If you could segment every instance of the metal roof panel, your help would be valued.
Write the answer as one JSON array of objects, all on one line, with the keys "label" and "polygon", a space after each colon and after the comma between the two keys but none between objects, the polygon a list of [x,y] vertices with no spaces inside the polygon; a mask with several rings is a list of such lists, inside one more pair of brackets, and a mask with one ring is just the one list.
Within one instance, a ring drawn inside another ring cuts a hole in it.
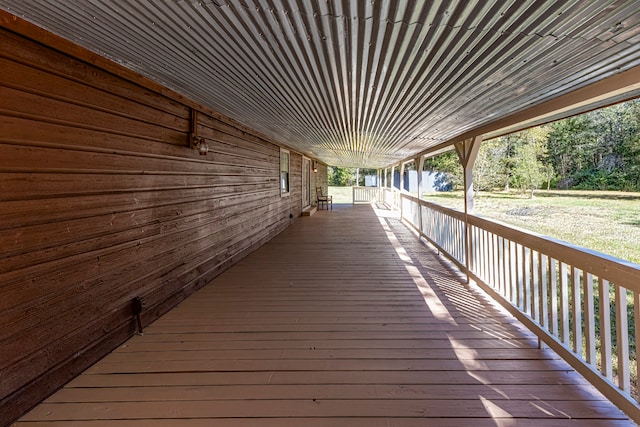
[{"label": "metal roof panel", "polygon": [[427,1],[287,0],[131,0],[0,0],[1,8],[117,62],[273,138],[333,165],[382,167],[443,143],[465,131],[639,65],[640,14],[638,1],[602,0],[463,1],[459,0]]}]

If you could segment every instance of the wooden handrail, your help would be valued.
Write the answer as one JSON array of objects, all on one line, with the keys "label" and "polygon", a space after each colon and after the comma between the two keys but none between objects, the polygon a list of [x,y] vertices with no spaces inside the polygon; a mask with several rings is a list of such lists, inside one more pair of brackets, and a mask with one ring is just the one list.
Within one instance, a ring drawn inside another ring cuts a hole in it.
[{"label": "wooden handrail", "polygon": [[[640,265],[561,241],[473,215],[465,216],[463,212],[433,204],[394,189],[388,189],[384,195],[385,200],[399,198],[402,219],[436,247],[491,296],[524,324],[634,420],[640,422],[640,408],[637,395],[631,396],[631,390],[637,387],[640,374],[637,367],[632,373],[630,359],[640,359],[640,345],[631,353],[630,337],[640,342]],[[635,313],[633,323],[629,325],[628,307]],[[617,363],[617,376],[613,376],[613,361]],[[628,302],[627,294],[633,295],[632,301]],[[596,322],[600,332],[596,337]],[[597,351],[602,357],[596,361]]]}]

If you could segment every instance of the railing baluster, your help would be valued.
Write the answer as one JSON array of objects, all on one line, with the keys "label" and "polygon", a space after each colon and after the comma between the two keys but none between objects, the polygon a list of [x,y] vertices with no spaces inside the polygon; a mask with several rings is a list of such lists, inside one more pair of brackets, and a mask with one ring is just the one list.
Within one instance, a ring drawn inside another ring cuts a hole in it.
[{"label": "railing baluster", "polygon": [[[634,318],[634,332],[635,354],[636,367],[635,374],[636,380],[634,386],[637,388],[640,377],[640,357],[640,293],[634,290],[633,295],[633,300],[634,308],[633,306]],[[636,400],[639,398],[636,396]]]},{"label": "railing baluster", "polygon": [[583,297],[584,327],[585,347],[586,353],[585,358],[588,363],[595,364],[596,360],[596,347],[595,322],[595,311],[593,285],[593,275],[583,272]]},{"label": "railing baluster", "polygon": [[541,323],[545,329],[549,330],[549,312],[548,289],[548,257],[543,255],[542,253],[538,252],[538,273],[540,280],[540,301],[541,305],[540,309],[541,313]]},{"label": "railing baluster", "polygon": [[525,301],[524,302],[524,312],[531,316],[532,314],[532,290],[530,272],[531,267],[530,264],[530,249],[524,245],[522,250],[523,258],[523,268],[522,272],[523,276],[523,284]]},{"label": "railing baluster", "polygon": [[468,260],[468,265],[472,272],[476,270],[477,261],[476,263],[477,257],[477,228],[469,224],[464,225],[469,228],[469,235],[471,240],[469,243],[471,248],[470,253],[470,260]]},{"label": "railing baluster", "polygon": [[489,283],[495,283],[495,270],[494,265],[495,253],[494,238],[494,234],[489,232],[487,241],[488,245],[488,273]]},{"label": "railing baluster", "polygon": [[558,338],[559,336],[558,302],[557,262],[554,258],[549,258],[549,272],[550,294],[550,300],[551,306],[550,310],[551,318],[551,331],[552,335]]},{"label": "railing baluster", "polygon": [[485,256],[484,259],[485,263],[484,264],[484,273],[485,281],[491,282],[490,278],[491,270],[491,247],[490,243],[491,236],[490,232],[485,230],[484,235]]},{"label": "railing baluster", "polygon": [[504,239],[498,235],[497,240],[498,259],[497,257],[498,265],[497,269],[498,275],[498,286],[501,294],[504,295],[506,294],[505,282],[504,271]]},{"label": "railing baluster", "polygon": [[569,293],[566,263],[560,262],[560,305],[561,327],[560,329],[562,337],[562,341],[568,348],[570,344],[570,336],[569,329],[570,325],[569,316]]},{"label": "railing baluster", "polygon": [[542,305],[540,297],[540,292],[539,273],[538,275],[539,268],[538,261],[537,252],[533,250],[530,250],[530,257],[531,269],[530,269],[532,289],[531,288],[532,302],[532,318],[541,323],[540,308]]},{"label": "railing baluster", "polygon": [[502,282],[502,276],[500,273],[501,268],[500,267],[502,263],[502,245],[500,244],[501,238],[497,234],[493,233],[493,246],[494,258],[493,263],[494,279],[500,289],[501,293],[503,289]]},{"label": "railing baluster", "polygon": [[478,260],[478,273],[481,278],[484,278],[484,259],[485,253],[484,240],[484,236],[485,232],[483,229],[479,229],[481,230],[478,230],[478,241],[479,245]]},{"label": "railing baluster", "polygon": [[600,325],[600,339],[601,367],[600,371],[604,376],[610,380],[613,380],[612,365],[612,344],[611,331],[610,289],[609,282],[601,277],[598,278],[599,298]]},{"label": "railing baluster", "polygon": [[460,259],[463,264],[466,264],[466,237],[464,229],[464,224],[460,220],[455,220],[456,232],[458,236],[457,245],[458,258]]},{"label": "railing baluster", "polygon": [[525,252],[524,254],[525,249],[523,245],[518,244],[517,258],[518,272],[518,307],[524,312],[526,312],[525,305],[526,298],[525,279],[524,280],[525,272]]},{"label": "railing baluster", "polygon": [[630,393],[629,357],[629,345],[628,322],[627,310],[626,291],[624,287],[614,284],[615,294],[616,318],[616,337],[617,345],[618,367],[618,387],[627,393]]},{"label": "railing baluster", "polygon": [[511,298],[510,300],[512,304],[517,305],[518,300],[519,296],[518,287],[517,264],[517,245],[514,241],[510,241],[510,272],[511,294]]},{"label": "railing baluster", "polygon": [[504,243],[505,247],[504,249],[505,261],[504,270],[505,278],[505,289],[506,287],[505,297],[508,301],[513,302],[513,277],[511,273],[511,240],[507,239],[504,239]]},{"label": "railing baluster", "polygon": [[582,357],[582,314],[581,293],[580,272],[577,268],[573,267],[571,269],[572,295],[572,303],[571,301],[573,320],[572,330],[573,344],[573,350]]}]

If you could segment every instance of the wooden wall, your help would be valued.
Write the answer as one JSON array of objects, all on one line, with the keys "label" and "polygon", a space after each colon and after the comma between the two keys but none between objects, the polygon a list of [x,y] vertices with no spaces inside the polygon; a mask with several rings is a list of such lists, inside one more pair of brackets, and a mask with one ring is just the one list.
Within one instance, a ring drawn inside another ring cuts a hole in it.
[{"label": "wooden wall", "polygon": [[[0,28],[0,425],[7,424],[134,333],[131,299],[139,295],[147,300],[142,322],[149,323],[240,258],[284,229],[301,214],[300,154],[291,151],[291,195],[279,196],[279,146],[216,114],[198,114],[198,133],[207,139],[212,152],[201,157],[189,144],[191,105],[141,82],[122,77],[132,72],[110,72]],[[59,40],[48,36],[46,42]]]},{"label": "wooden wall", "polygon": [[[317,173],[314,173],[315,184],[313,188],[318,187],[322,187],[324,196],[328,194],[328,167],[326,164],[318,162],[317,165]],[[313,199],[316,200],[316,196],[314,191]]]}]

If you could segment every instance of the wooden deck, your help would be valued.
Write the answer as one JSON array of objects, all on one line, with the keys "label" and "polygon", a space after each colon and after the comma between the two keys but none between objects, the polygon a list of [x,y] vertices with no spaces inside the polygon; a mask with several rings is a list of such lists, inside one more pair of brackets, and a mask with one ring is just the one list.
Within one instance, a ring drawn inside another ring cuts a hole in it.
[{"label": "wooden deck", "polygon": [[301,218],[276,238],[234,266],[145,330],[144,336],[137,335],[22,418],[17,426],[146,426],[300,427],[456,426],[626,426],[635,425],[550,350],[539,350],[532,334],[495,307],[480,292],[464,284],[464,280],[392,217],[378,216],[370,206],[335,206],[333,211],[318,211],[314,216]]}]

